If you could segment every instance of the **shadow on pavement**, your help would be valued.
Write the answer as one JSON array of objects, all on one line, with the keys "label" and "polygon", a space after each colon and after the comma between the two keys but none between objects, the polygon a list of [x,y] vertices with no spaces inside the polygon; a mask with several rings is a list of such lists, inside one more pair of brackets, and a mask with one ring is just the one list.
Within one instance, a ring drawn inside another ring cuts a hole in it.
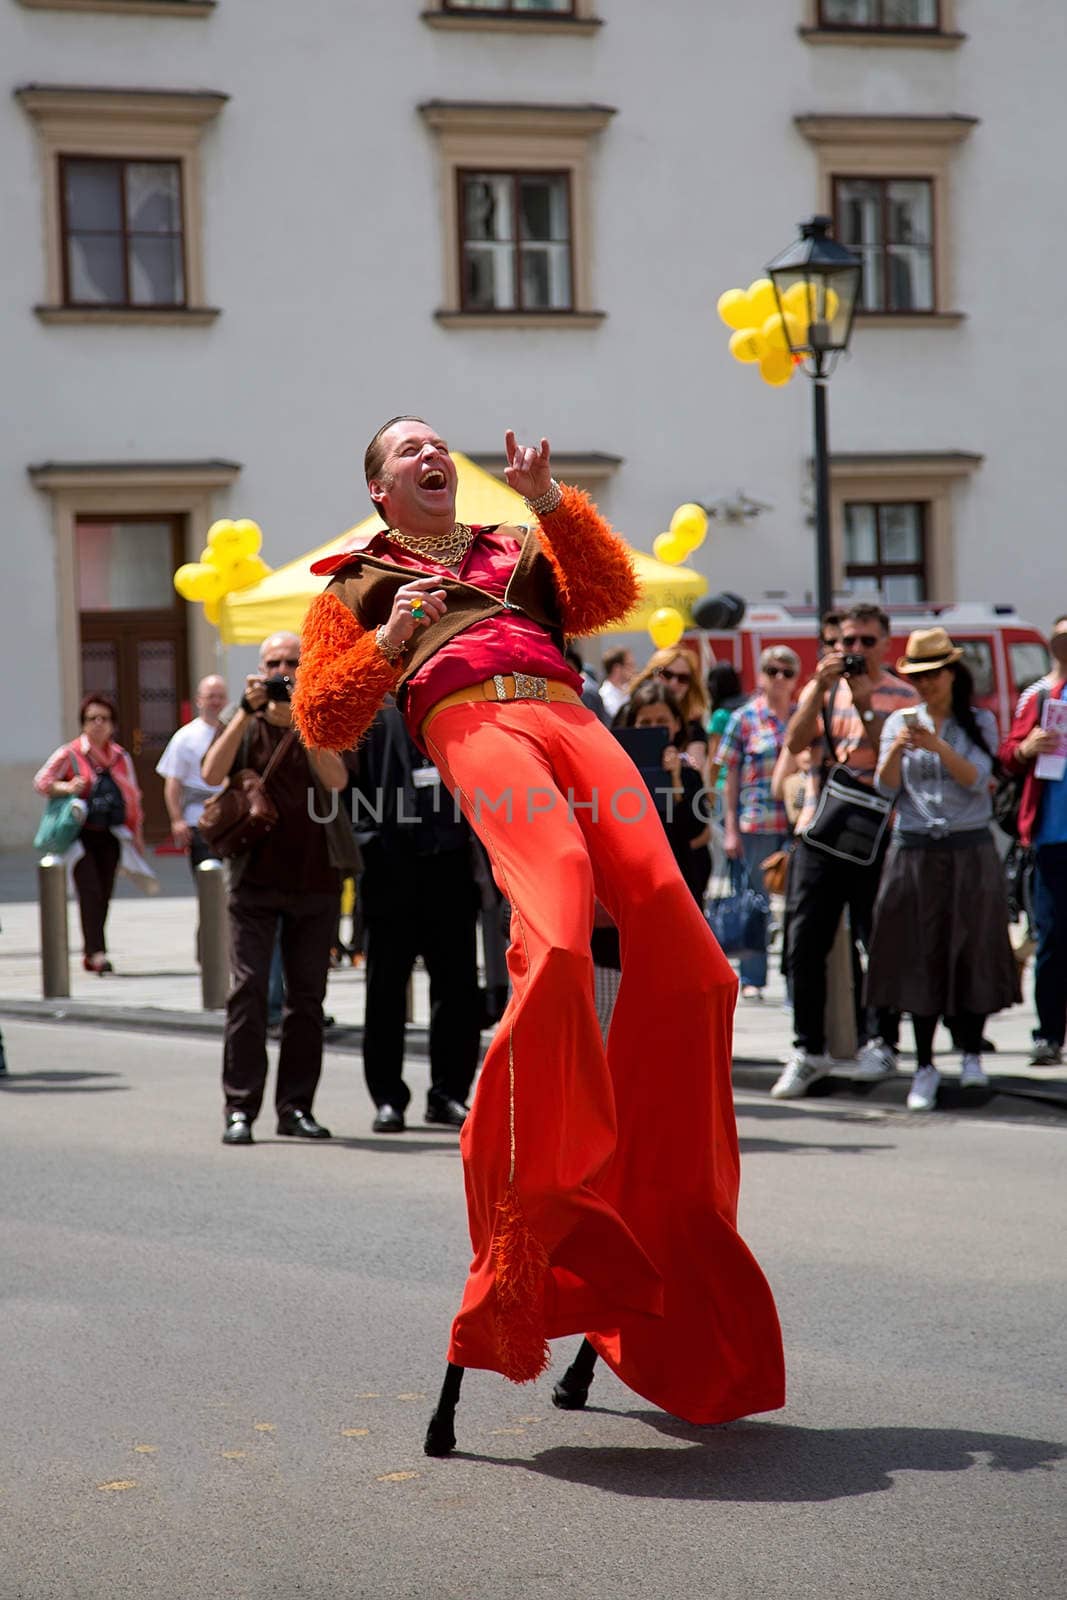
[{"label": "shadow on pavement", "polygon": [[897,1151],[898,1145],[889,1143],[869,1144],[845,1143],[765,1138],[748,1138],[741,1136],[739,1142],[741,1155],[761,1153],[788,1154],[815,1151],[833,1155],[861,1155]]},{"label": "shadow on pavement", "polygon": [[749,1503],[811,1503],[852,1497],[893,1488],[893,1474],[903,1471],[956,1472],[969,1470],[988,1456],[987,1470],[1011,1472],[1050,1470],[1067,1455],[1067,1446],[1056,1442],[965,1430],[894,1427],[883,1428],[821,1429],[748,1421],[712,1429],[696,1427],[659,1414],[641,1411],[627,1413],[677,1440],[691,1442],[691,1449],[556,1447],[525,1460],[464,1454],[467,1458],[515,1466],[562,1481],[581,1483],[618,1494],[644,1498]]},{"label": "shadow on pavement", "polygon": [[71,1091],[128,1091],[129,1085],[123,1082],[101,1082],[92,1080],[117,1079],[121,1074],[98,1072],[54,1070],[33,1072],[18,1071],[0,1075],[0,1092],[6,1091],[23,1094]]}]

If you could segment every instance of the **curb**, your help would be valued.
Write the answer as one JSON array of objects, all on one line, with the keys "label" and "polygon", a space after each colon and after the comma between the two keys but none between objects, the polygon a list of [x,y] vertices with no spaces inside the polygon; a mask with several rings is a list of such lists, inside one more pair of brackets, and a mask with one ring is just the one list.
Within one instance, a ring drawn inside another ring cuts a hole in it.
[{"label": "curb", "polygon": [[[223,1012],[198,1012],[152,1007],[119,1007],[72,1000],[20,1000],[0,998],[0,1017],[22,1021],[59,1023],[150,1034],[182,1034],[221,1040],[224,1020]],[[960,1112],[990,1120],[1046,1120],[1054,1125],[1067,1124],[1067,1078],[1042,1079],[993,1072],[989,1089],[963,1091],[952,1077],[942,1080],[937,1111],[944,1113]],[[771,1102],[785,1114],[803,1107],[810,1110],[829,1100],[840,1113],[866,1110],[896,1111],[917,1120],[905,1107],[910,1077],[902,1074],[873,1083],[858,1083],[844,1073],[832,1073],[814,1084],[800,1102]],[[769,1097],[769,1090],[781,1071],[781,1062],[735,1055],[732,1070],[733,1087]],[[332,1053],[359,1055],[363,1049],[362,1025],[339,1025],[327,1032],[324,1048]],[[413,1058],[428,1059],[428,1029],[408,1023],[405,1036],[405,1052]]]}]

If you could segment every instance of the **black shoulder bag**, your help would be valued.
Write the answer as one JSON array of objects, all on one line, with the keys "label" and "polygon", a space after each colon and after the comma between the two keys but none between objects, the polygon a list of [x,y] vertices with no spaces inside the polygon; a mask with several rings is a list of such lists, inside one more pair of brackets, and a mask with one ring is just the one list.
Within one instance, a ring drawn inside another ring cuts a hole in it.
[{"label": "black shoulder bag", "polygon": [[815,814],[801,836],[814,848],[856,866],[869,867],[877,860],[893,810],[893,802],[885,799],[837,760],[830,733],[836,685],[827,706],[825,701],[822,710],[823,734],[826,750],[821,769],[821,789]]}]

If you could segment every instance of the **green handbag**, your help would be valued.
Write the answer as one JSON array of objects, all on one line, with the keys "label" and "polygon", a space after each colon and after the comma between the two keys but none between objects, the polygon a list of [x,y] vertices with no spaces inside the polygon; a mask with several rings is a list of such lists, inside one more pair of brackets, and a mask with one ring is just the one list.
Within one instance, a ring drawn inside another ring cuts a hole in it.
[{"label": "green handbag", "polygon": [[79,836],[87,814],[87,808],[84,801],[74,796],[50,796],[33,841],[33,848],[42,854],[63,855]]}]

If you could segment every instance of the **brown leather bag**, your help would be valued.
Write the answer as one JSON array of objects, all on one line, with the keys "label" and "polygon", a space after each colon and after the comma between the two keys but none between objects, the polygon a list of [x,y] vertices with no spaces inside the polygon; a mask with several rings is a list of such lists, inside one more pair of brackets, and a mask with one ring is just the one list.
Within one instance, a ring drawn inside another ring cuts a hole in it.
[{"label": "brown leather bag", "polygon": [[296,729],[290,729],[276,747],[263,773],[245,767],[235,774],[222,791],[208,800],[198,824],[200,834],[222,859],[231,858],[246,853],[267,836],[278,822],[278,811],[266,788],[270,775],[296,740]]},{"label": "brown leather bag", "polygon": [[760,863],[764,888],[768,894],[783,895],[786,890],[789,862],[789,851],[779,850],[768,856]]}]

